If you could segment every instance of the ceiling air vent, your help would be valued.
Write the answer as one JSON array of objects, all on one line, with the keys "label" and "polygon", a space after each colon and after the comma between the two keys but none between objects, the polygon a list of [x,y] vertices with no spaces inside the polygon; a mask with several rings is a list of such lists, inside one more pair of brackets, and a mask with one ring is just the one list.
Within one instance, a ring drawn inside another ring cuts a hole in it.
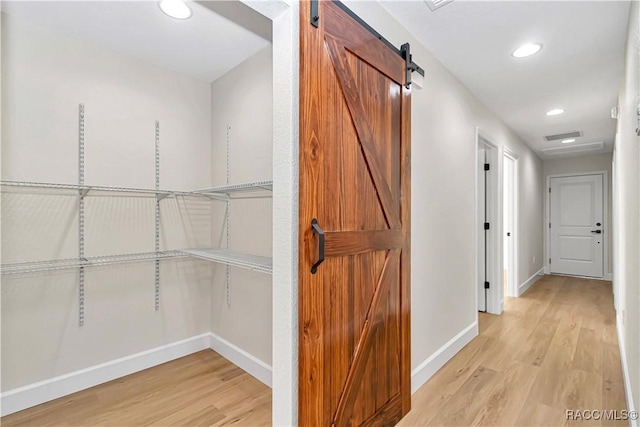
[{"label": "ceiling air vent", "polygon": [[548,135],[544,137],[547,141],[553,141],[580,137],[582,136],[582,132],[574,131],[572,132],[564,133],[562,134]]},{"label": "ceiling air vent", "polygon": [[596,142],[592,143],[573,145],[574,144],[564,147],[555,147],[545,148],[541,150],[544,154],[549,155],[557,155],[575,153],[586,151],[590,151],[599,150],[604,147],[604,142]]},{"label": "ceiling air vent", "polygon": [[449,3],[453,1],[454,0],[424,0],[428,7],[433,11],[434,11],[439,8],[444,6]]},{"label": "ceiling air vent", "polygon": [[548,141],[556,141],[560,139],[578,138],[578,137],[582,136],[582,132],[574,131],[575,132],[559,133],[555,135],[548,135],[543,138],[547,140]]}]

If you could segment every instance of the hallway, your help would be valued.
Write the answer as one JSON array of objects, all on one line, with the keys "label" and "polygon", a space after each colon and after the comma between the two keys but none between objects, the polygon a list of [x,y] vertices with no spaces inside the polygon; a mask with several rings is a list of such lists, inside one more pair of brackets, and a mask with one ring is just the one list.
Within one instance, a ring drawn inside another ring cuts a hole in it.
[{"label": "hallway", "polygon": [[[404,426],[425,425],[565,425],[565,410],[626,410],[624,389],[616,331],[611,282],[559,276],[544,276],[520,298],[505,298],[505,312],[500,316],[479,313],[480,334],[452,359],[419,390],[413,395],[412,410],[400,424]],[[590,425],[627,425],[626,421],[595,422],[577,421],[573,424]]]}]

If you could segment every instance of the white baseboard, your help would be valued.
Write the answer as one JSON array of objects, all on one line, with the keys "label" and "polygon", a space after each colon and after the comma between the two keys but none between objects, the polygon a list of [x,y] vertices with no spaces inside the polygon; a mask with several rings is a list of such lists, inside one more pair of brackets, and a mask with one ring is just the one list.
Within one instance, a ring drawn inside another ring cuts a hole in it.
[{"label": "white baseboard", "polygon": [[155,366],[203,350],[210,348],[210,333],[200,335],[104,363],[18,388],[0,394],[0,414],[3,416],[55,399]]},{"label": "white baseboard", "polygon": [[249,353],[226,340],[216,334],[210,333],[210,348],[266,385],[272,388],[272,367]]},{"label": "white baseboard", "polygon": [[555,272],[551,274],[555,275],[553,276],[558,276],[572,278],[584,279],[591,280],[608,281],[612,281],[613,277],[611,273],[606,274],[602,277],[585,276],[562,273]]},{"label": "white baseboard", "polygon": [[518,286],[518,297],[524,294],[541,276],[545,274],[545,270],[546,269],[542,268],[541,269],[524,282]]},{"label": "white baseboard", "polygon": [[[629,412],[638,410],[639,408],[634,408],[634,402],[627,361],[625,344],[623,334],[622,320],[620,316],[616,315],[616,322],[619,347],[621,358],[621,362],[623,374],[625,392],[627,404],[627,409]],[[630,420],[630,427],[638,427],[638,420]]]},{"label": "white baseboard", "polygon": [[435,352],[412,371],[411,378],[411,392],[414,393],[423,385],[448,361],[474,338],[478,335],[478,325],[477,321],[467,327]]}]

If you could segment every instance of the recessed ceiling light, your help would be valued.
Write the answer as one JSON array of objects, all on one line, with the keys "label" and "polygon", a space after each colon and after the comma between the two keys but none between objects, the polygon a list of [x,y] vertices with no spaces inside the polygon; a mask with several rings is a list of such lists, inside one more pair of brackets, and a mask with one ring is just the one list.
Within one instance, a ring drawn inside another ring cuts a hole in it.
[{"label": "recessed ceiling light", "polygon": [[514,51],[512,54],[514,57],[519,58],[527,57],[535,54],[541,50],[542,46],[541,44],[525,44]]},{"label": "recessed ceiling light", "polygon": [[554,109],[549,111],[545,114],[548,116],[553,116],[561,114],[565,112],[565,110],[563,109]]},{"label": "recessed ceiling light", "polygon": [[564,144],[571,143],[575,142],[575,139],[567,139],[560,141]]},{"label": "recessed ceiling light", "polygon": [[161,0],[159,4],[160,9],[167,15],[173,18],[182,20],[187,19],[191,17],[192,13],[191,9],[187,6],[185,2],[181,0]]}]

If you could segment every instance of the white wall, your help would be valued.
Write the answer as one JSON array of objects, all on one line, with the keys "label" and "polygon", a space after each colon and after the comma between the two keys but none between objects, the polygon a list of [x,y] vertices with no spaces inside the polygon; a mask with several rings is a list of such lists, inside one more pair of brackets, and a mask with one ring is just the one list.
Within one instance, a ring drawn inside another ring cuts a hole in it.
[{"label": "white wall", "polygon": [[[545,182],[543,193],[545,214],[548,210],[548,190],[546,187],[546,181],[548,176],[562,174],[574,174],[601,171],[607,171],[607,215],[608,220],[604,228],[607,241],[607,252],[605,255],[608,261],[608,271],[605,271],[605,278],[607,274],[611,275],[613,271],[613,252],[612,201],[612,153],[599,154],[568,158],[556,159],[547,159],[543,161],[543,167]],[[547,233],[544,233],[544,258],[546,261],[549,257],[547,251]]]},{"label": "white wall", "polygon": [[[223,185],[226,180],[227,136],[229,139],[229,178],[231,183],[270,180],[272,176],[273,127],[272,48],[267,47],[211,84],[212,143],[211,162],[212,185]],[[211,328],[213,333],[219,335],[270,365],[272,356],[272,279],[270,275],[237,268],[230,268],[230,304],[227,304],[225,266],[216,266],[213,282]],[[258,255],[272,256],[272,198],[233,200],[231,207],[230,234],[231,250]],[[215,203],[213,211],[213,243],[224,247],[226,242],[225,217],[225,203]]]},{"label": "white wall", "polygon": [[378,3],[370,2],[347,1],[347,6],[397,46],[409,41],[414,60],[426,70],[425,89],[413,90],[412,101],[412,369],[416,368],[450,340],[476,321],[475,282],[475,222],[474,213],[475,179],[476,127],[480,127],[498,146],[507,147],[519,157],[519,192],[520,232],[519,283],[523,282],[542,268],[543,240],[542,161],[516,135],[485,107],[397,22]]},{"label": "white wall", "polygon": [[625,70],[620,89],[619,102],[620,110],[615,145],[616,187],[618,204],[616,218],[619,222],[617,229],[619,230],[617,250],[614,254],[614,259],[617,264],[615,280],[618,291],[617,299],[618,305],[618,323],[620,343],[628,381],[627,397],[636,410],[640,409],[640,312],[638,308],[640,304],[640,138],[634,132],[639,125],[637,111],[640,100],[640,3],[633,1],[631,5],[625,59]]},{"label": "white wall", "polygon": [[[154,188],[154,120],[161,121],[161,187],[172,189],[188,189],[208,187],[211,179],[210,152],[210,85],[122,55],[121,54],[2,15],[2,179],[70,183],[78,183],[78,103],[86,104],[86,184]],[[2,276],[2,391],[8,390],[210,331],[211,269],[205,262],[184,259],[161,262],[161,310],[154,311],[154,262],[88,268],[86,272],[86,326],[78,327],[78,270],[7,276]],[[78,257],[77,195],[71,192],[60,194],[47,191],[28,192],[14,190],[2,193],[2,263]],[[154,198],[110,195],[89,195],[86,204],[86,255],[103,255],[154,250]],[[162,201],[162,249],[175,249],[190,246],[211,246],[211,201],[169,198]]]},{"label": "white wall", "polygon": [[251,3],[264,14],[273,20],[273,91],[274,95],[273,114],[273,178],[274,183],[273,202],[273,211],[277,213],[273,218],[273,272],[272,297],[273,301],[272,390],[272,425],[297,425],[298,391],[298,252],[298,162],[299,90],[299,3],[295,0],[263,2],[250,0],[243,0]]}]

